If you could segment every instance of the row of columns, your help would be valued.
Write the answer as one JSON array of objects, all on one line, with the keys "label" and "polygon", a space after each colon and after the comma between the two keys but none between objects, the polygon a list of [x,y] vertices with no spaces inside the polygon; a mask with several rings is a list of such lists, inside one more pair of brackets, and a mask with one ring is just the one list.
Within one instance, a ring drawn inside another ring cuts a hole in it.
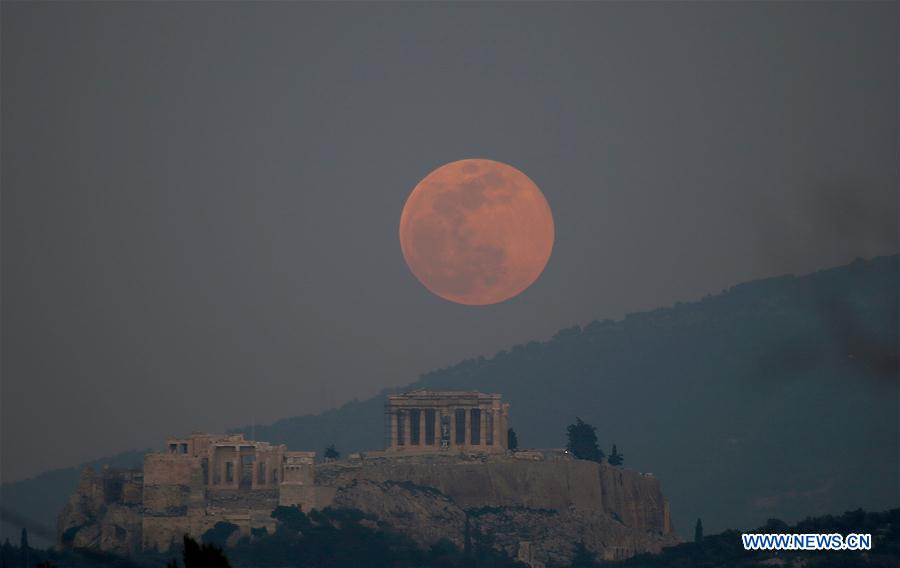
[{"label": "row of columns", "polygon": [[[206,464],[207,477],[204,481],[207,485],[228,488],[239,488],[243,474],[243,456],[238,445],[232,450],[225,455],[216,448],[210,452],[210,458]],[[281,480],[280,463],[280,456],[258,451],[253,454],[255,459],[251,463],[250,479],[252,488],[277,486]],[[229,481],[229,467],[231,476]]]},{"label": "row of columns", "polygon": [[[404,408],[396,410],[393,414],[391,422],[391,443],[392,447],[405,446],[440,446],[442,437],[441,421],[443,416],[449,416],[449,426],[448,441],[450,446],[490,446],[501,445],[501,422],[499,418],[499,414],[488,408],[455,408],[445,409]],[[434,434],[432,443],[428,444],[426,439],[427,421],[428,410],[434,410]],[[473,439],[472,416],[472,410],[480,410],[478,440]],[[459,410],[464,420],[464,439],[461,443],[457,441],[457,416]],[[418,412],[418,442],[414,443],[412,433],[412,416]]]}]

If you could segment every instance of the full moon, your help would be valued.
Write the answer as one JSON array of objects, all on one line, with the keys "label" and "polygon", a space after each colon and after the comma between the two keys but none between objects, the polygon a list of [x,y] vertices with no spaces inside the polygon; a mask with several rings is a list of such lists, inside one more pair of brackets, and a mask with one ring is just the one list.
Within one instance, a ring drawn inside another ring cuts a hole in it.
[{"label": "full moon", "polygon": [[402,253],[412,272],[427,289],[446,300],[467,305],[490,305],[515,297],[536,281],[548,262],[554,242],[554,224],[550,207],[537,185],[518,169],[500,162],[484,159],[466,159],[445,164],[430,173],[415,186],[402,211],[399,230]]}]

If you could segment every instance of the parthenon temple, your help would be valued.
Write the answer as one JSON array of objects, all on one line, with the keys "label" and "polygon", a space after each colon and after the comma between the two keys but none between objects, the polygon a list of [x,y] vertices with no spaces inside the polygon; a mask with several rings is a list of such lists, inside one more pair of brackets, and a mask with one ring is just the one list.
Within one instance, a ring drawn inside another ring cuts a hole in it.
[{"label": "parthenon temple", "polygon": [[387,453],[422,453],[448,451],[505,452],[507,448],[507,425],[509,404],[501,401],[501,394],[488,394],[475,391],[434,391],[422,389],[388,396],[386,415],[391,430]]}]

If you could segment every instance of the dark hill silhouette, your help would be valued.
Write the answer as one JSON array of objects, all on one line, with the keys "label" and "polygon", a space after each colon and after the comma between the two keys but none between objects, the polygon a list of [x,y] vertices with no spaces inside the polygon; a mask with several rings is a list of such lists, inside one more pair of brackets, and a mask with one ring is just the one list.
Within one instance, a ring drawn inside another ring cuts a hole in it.
[{"label": "dark hill silhouette", "polygon": [[[613,441],[628,458],[628,467],[652,472],[661,479],[679,534],[689,535],[696,518],[702,518],[707,531],[757,526],[774,516],[790,521],[837,510],[890,508],[898,504],[900,385],[898,377],[898,327],[900,323],[900,255],[866,260],[800,277],[784,276],[742,284],[699,301],[632,315],[620,321],[596,321],[560,331],[550,341],[532,342],[426,374],[408,387],[459,388],[501,392],[512,405],[511,423],[519,435],[520,447],[564,447],[566,427],[578,416],[596,426],[601,448],[608,452]],[[299,416],[256,427],[254,437],[300,449],[319,449],[333,442],[344,453],[382,447],[384,393],[316,416]],[[66,492],[75,486],[76,471]]]}]

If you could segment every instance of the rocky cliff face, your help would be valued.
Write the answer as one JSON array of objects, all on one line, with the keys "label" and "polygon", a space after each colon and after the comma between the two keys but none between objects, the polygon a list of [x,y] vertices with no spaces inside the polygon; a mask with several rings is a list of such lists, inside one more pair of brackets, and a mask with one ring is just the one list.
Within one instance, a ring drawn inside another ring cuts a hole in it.
[{"label": "rocky cliff face", "polygon": [[376,516],[426,547],[444,538],[464,547],[468,527],[469,540],[478,539],[534,567],[569,563],[572,559],[574,543],[581,542],[598,557],[610,560],[622,559],[642,552],[656,552],[677,541],[670,529],[668,505],[655,478],[604,464],[577,460],[557,452],[527,452],[504,456],[421,456],[405,458],[363,459],[348,463],[327,464],[317,468],[316,482],[321,494],[317,505],[359,509]]},{"label": "rocky cliff face", "polygon": [[377,482],[366,480],[358,480],[336,491],[331,507],[357,509],[373,515],[390,526],[395,530],[408,536],[418,543],[426,546],[443,539],[448,539],[461,549],[465,546],[464,537],[467,516],[465,511],[445,495],[429,487],[418,486],[408,482]]},{"label": "rocky cliff face", "polygon": [[116,470],[105,468],[96,473],[91,467],[82,471],[77,492],[69,500],[58,518],[58,531],[60,544],[65,547],[92,548],[123,554],[132,554],[141,551],[142,496],[143,480],[140,470]]}]

